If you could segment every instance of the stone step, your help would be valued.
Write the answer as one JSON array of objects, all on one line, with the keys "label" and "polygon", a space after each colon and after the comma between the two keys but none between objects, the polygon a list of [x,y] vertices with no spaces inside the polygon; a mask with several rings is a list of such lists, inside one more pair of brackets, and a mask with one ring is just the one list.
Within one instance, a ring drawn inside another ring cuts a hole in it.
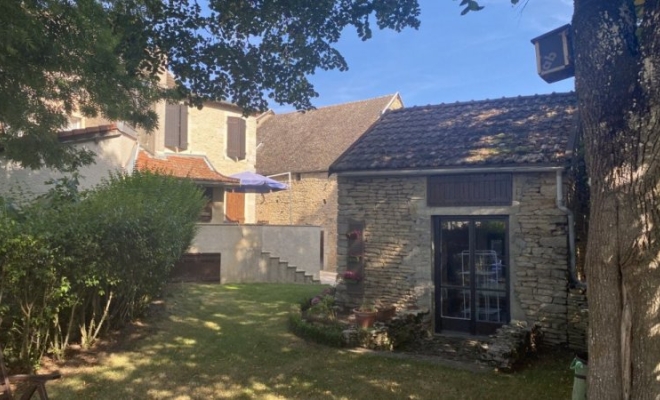
[{"label": "stone step", "polygon": [[305,280],[305,275],[306,275],[305,271],[296,269],[295,282],[295,283],[299,283],[303,284],[306,283]]},{"label": "stone step", "polygon": [[281,283],[285,283],[289,282],[288,273],[288,262],[283,261],[279,261],[278,267],[277,268],[278,274],[278,278],[275,282]]},{"label": "stone step", "polygon": [[287,264],[286,275],[287,277],[286,282],[290,283],[294,283],[296,280],[296,275],[297,267],[293,266],[291,266]]},{"label": "stone step", "polygon": [[267,268],[266,277],[266,282],[277,283],[290,283],[313,284],[319,284],[321,283],[319,279],[315,279],[313,275],[309,274],[305,270],[300,270],[295,266],[289,265],[287,261],[283,261],[278,257],[272,256],[270,252],[261,252],[260,266],[264,266]]}]

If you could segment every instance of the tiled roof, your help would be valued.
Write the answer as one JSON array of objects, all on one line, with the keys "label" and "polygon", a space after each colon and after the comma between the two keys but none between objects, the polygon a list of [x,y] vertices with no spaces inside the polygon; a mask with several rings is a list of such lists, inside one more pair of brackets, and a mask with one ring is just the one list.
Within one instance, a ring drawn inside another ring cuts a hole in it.
[{"label": "tiled roof", "polygon": [[205,156],[181,155],[173,155],[167,154],[162,157],[164,158],[154,157],[144,150],[140,150],[138,156],[135,168],[140,171],[146,171],[157,172],[181,178],[187,178],[198,181],[213,183],[219,183],[238,184],[239,180],[225,176],[215,171],[208,161]]},{"label": "tiled roof", "polygon": [[405,108],[388,112],[330,167],[330,172],[467,167],[487,167],[561,165],[566,161],[571,139],[576,131],[576,97],[574,93],[540,95]]},{"label": "tiled roof", "polygon": [[264,121],[258,126],[257,133],[259,146],[257,152],[257,172],[264,175],[286,172],[300,172],[327,171],[331,163],[354,142],[380,117],[382,112],[397,95],[388,95],[372,99],[324,107],[304,112],[294,112],[280,115],[264,116]]}]

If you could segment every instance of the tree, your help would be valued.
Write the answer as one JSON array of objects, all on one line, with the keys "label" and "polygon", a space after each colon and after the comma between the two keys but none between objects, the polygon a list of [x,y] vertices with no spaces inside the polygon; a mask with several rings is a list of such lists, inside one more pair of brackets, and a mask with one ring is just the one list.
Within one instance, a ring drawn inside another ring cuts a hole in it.
[{"label": "tree", "polygon": [[[71,168],[90,161],[89,154],[75,152],[72,148],[59,146],[54,132],[67,125],[67,115],[76,109],[88,117],[102,116],[111,120],[124,120],[150,131],[157,125],[157,117],[150,106],[157,100],[187,100],[188,104],[200,107],[204,100],[224,100],[236,103],[248,112],[266,109],[268,97],[281,104],[291,104],[299,108],[311,108],[310,99],[318,95],[306,77],[319,69],[346,69],[347,65],[340,53],[333,47],[346,27],[353,26],[363,40],[371,38],[373,22],[381,29],[389,28],[399,31],[407,27],[419,27],[417,0],[361,0],[348,2],[339,0],[209,0],[203,4],[186,0],[11,0],[0,2],[0,146],[6,157],[33,168],[44,166]],[[162,88],[158,78],[167,68],[176,78],[174,88]]]},{"label": "tree", "polygon": [[[588,282],[589,316],[589,363],[588,394],[590,399],[657,399],[660,394],[660,0],[575,0],[572,23],[575,64],[575,82],[578,101],[580,126],[590,183],[590,217],[585,267]],[[464,12],[479,9],[477,2],[466,0]]]}]

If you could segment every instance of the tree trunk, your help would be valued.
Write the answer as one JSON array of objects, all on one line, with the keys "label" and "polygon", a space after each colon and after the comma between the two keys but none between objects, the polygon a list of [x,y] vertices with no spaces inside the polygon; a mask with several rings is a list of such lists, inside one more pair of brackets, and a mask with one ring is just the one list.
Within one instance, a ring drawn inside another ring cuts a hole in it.
[{"label": "tree trunk", "polygon": [[576,0],[573,21],[576,64],[576,85],[588,173],[591,181],[591,213],[585,266],[589,287],[588,295],[590,312],[588,393],[590,399],[656,399],[660,397],[660,204],[658,200],[660,177],[660,150],[658,122],[660,114],[660,33],[659,2],[646,0],[640,26],[637,20],[632,0]]}]

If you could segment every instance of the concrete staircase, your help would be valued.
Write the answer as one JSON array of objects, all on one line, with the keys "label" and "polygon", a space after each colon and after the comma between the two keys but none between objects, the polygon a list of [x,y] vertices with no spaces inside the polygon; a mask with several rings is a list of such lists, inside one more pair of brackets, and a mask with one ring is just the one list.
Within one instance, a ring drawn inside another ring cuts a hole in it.
[{"label": "concrete staircase", "polygon": [[289,265],[288,262],[284,261],[268,252],[262,252],[260,258],[260,267],[265,268],[266,270],[266,282],[275,283],[288,283],[311,284],[320,284],[320,279],[315,279],[313,275],[295,266]]}]

